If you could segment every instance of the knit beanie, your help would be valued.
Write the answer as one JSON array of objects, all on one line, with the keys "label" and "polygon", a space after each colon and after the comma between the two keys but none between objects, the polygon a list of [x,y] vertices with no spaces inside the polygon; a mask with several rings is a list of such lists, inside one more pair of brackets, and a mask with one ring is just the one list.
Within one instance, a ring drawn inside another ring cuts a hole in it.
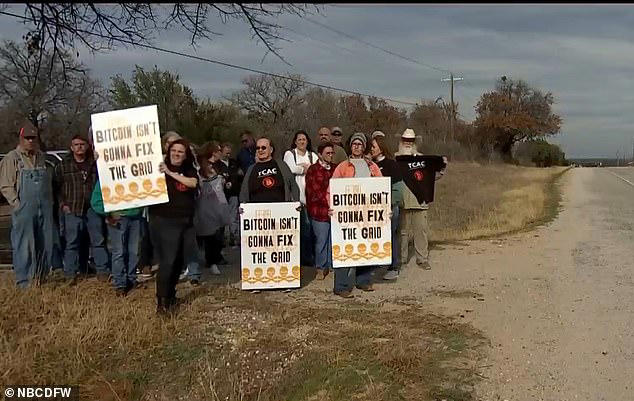
[{"label": "knit beanie", "polygon": [[364,148],[366,147],[367,143],[367,139],[365,134],[363,133],[357,132],[352,135],[350,139],[350,143],[351,145],[354,140],[360,140],[363,144]]}]

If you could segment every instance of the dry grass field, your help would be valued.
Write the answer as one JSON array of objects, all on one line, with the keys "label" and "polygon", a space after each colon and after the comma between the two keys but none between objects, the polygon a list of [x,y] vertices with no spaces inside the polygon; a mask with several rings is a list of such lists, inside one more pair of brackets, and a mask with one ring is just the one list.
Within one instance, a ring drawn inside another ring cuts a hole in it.
[{"label": "dry grass field", "polygon": [[435,200],[429,212],[432,241],[436,242],[466,240],[498,235],[518,230],[544,222],[555,215],[559,199],[554,183],[557,177],[565,171],[565,167],[537,168],[522,167],[501,164],[481,165],[474,163],[451,163],[444,177],[437,182]]},{"label": "dry grass field", "polygon": [[[135,290],[127,298],[116,298],[107,284],[88,278],[72,288],[55,279],[39,288],[22,291],[15,290],[11,274],[3,274],[0,285],[0,384],[80,384],[81,400],[202,400],[225,401],[248,400],[274,401],[309,400],[474,400],[472,389],[479,376],[479,365],[486,339],[475,328],[451,318],[430,313],[417,299],[394,299],[387,303],[372,303],[335,299],[332,295],[307,288],[288,294],[267,291],[256,295],[242,292],[229,285],[207,284],[194,289],[185,284],[179,285],[179,297],[185,295],[179,314],[175,318],[161,319],[154,316],[154,284],[150,282],[147,289]],[[434,241],[460,240],[519,229],[547,217],[556,194],[549,183],[564,169],[531,169],[508,166],[483,166],[455,163],[438,185],[437,201],[430,211]]]}]

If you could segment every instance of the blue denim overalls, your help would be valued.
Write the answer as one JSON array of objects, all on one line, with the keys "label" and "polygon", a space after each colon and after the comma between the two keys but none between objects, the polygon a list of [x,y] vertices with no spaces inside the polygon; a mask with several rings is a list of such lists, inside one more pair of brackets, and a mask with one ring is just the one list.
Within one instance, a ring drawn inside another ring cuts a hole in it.
[{"label": "blue denim overalls", "polygon": [[51,173],[44,167],[26,168],[22,153],[20,154],[19,167],[19,190],[18,194],[19,206],[12,213],[11,243],[13,250],[13,264],[16,277],[17,287],[26,288],[31,280],[37,285],[47,275],[50,268],[55,237],[54,233],[52,179]]}]

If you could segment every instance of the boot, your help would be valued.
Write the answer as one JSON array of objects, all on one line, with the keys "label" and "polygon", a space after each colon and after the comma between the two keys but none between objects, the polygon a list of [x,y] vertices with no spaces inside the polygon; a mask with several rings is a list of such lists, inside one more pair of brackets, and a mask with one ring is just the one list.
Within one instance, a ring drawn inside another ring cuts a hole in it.
[{"label": "boot", "polygon": [[166,315],[168,312],[168,298],[157,296],[157,311],[156,313],[160,315]]}]

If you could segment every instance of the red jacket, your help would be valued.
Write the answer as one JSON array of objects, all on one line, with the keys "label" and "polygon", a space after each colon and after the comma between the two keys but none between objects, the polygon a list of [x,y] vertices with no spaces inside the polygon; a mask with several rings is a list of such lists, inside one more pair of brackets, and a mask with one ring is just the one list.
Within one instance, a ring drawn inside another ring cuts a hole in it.
[{"label": "red jacket", "polygon": [[328,214],[329,205],[328,198],[328,193],[329,181],[334,172],[336,165],[331,162],[329,171],[321,165],[320,161],[310,166],[306,173],[305,182],[306,180],[306,205],[309,216],[316,221],[325,222],[330,222],[330,217]]}]

